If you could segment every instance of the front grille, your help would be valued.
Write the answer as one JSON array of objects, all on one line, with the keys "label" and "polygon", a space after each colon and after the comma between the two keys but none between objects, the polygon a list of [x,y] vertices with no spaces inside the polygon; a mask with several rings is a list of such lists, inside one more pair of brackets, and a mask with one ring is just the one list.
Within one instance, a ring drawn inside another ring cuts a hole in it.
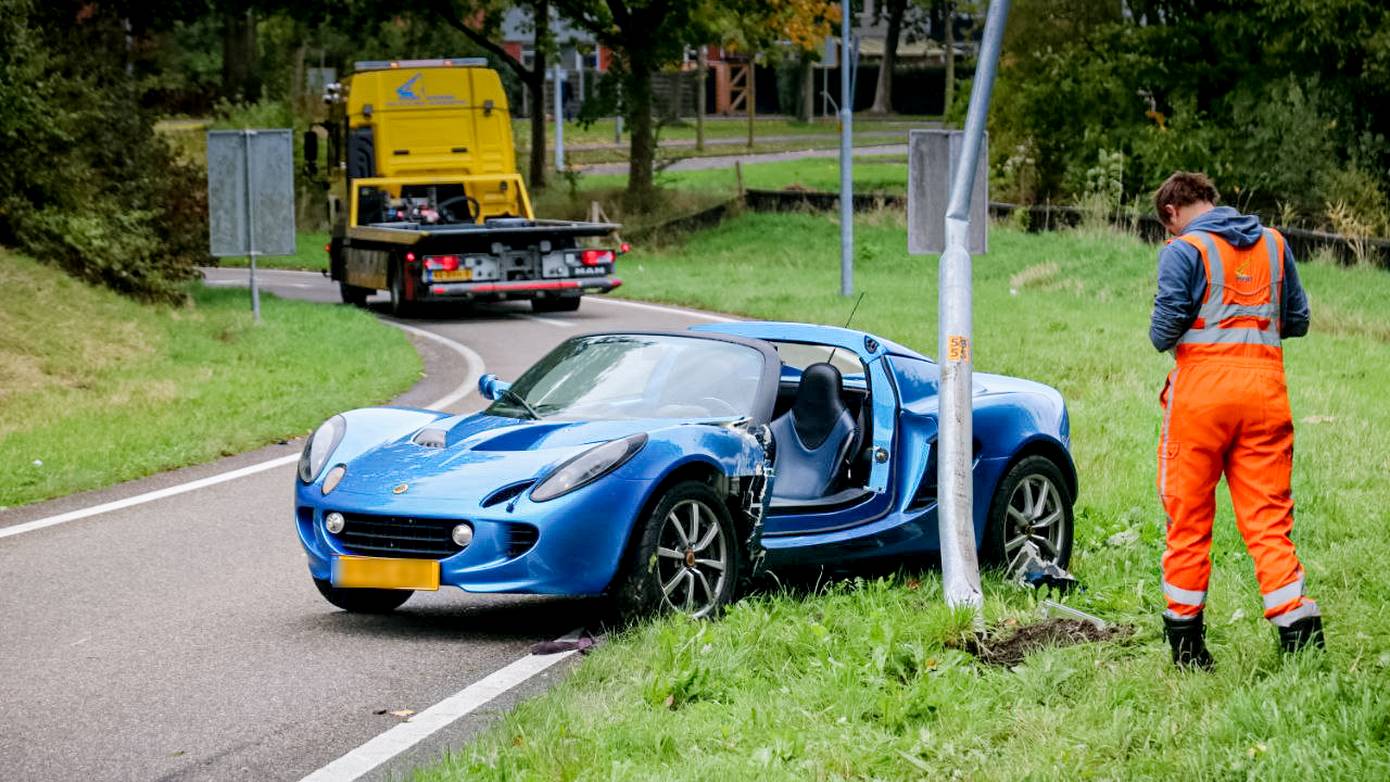
[{"label": "front grille", "polygon": [[524,554],[532,548],[538,540],[539,533],[537,528],[528,524],[508,524],[509,534],[508,557],[515,558]]},{"label": "front grille", "polygon": [[452,539],[452,530],[461,520],[417,518],[360,514],[345,514],[345,528],[334,537],[348,553],[380,557],[444,559],[462,550]]}]

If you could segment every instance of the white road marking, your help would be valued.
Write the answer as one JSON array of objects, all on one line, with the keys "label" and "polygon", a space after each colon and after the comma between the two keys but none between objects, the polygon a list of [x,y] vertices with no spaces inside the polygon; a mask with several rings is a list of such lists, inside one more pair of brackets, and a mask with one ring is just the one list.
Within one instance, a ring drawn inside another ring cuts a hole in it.
[{"label": "white road marking", "polygon": [[233,480],[293,463],[299,459],[299,454],[292,454],[204,478],[122,499],[6,527],[0,529],[0,538],[4,538],[150,502]]},{"label": "white road marking", "polygon": [[[352,782],[435,733],[493,700],[514,687],[573,655],[574,650],[548,655],[527,655],[490,674],[422,712],[391,728],[323,767],[303,778],[302,782]],[[570,640],[578,638],[578,630],[560,640]]]},{"label": "white road marking", "polygon": [[421,338],[433,341],[460,355],[468,366],[468,373],[463,382],[449,394],[425,406],[431,409],[443,409],[453,404],[473,392],[485,368],[485,362],[479,354],[463,344],[440,335],[420,328],[393,321],[385,321]]},{"label": "white road marking", "polygon": [[520,317],[530,320],[546,324],[551,326],[570,329],[575,328],[575,323],[553,318],[531,315],[521,315]]},{"label": "white road marking", "polygon": [[614,298],[596,297],[585,297],[586,301],[646,310],[697,318],[718,322],[734,322],[738,319],[706,313],[697,311]]},{"label": "white road marking", "polygon": [[[291,454],[200,479],[136,495],[130,497],[6,527],[0,528],[1,539],[155,501],[234,480],[296,462],[300,454]],[[468,366],[468,372],[463,382],[447,395],[426,405],[429,409],[443,409],[472,393],[485,367],[483,360],[475,351],[453,340],[412,326],[385,321],[409,333],[438,343],[460,355]]]}]

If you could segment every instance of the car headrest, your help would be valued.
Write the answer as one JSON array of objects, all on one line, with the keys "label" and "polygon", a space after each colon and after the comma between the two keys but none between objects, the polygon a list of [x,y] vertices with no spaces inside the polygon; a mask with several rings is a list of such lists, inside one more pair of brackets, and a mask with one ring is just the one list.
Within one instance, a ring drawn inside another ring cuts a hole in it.
[{"label": "car headrest", "polygon": [[806,446],[813,449],[819,447],[831,433],[836,423],[846,410],[842,398],[842,376],[839,370],[829,363],[822,362],[809,365],[803,370],[796,397],[791,410],[793,421],[799,437]]}]

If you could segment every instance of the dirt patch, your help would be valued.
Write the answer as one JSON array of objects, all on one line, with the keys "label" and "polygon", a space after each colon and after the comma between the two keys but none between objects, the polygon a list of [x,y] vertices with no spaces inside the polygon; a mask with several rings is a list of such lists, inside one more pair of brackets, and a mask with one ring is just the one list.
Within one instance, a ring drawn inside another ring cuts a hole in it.
[{"label": "dirt patch", "polygon": [[1061,647],[1086,643],[1110,641],[1126,638],[1133,634],[1134,628],[1127,625],[1109,625],[1102,629],[1091,623],[1074,619],[1050,618],[1035,623],[1017,626],[1010,631],[997,631],[982,638],[968,641],[964,647],[982,661],[993,665],[1008,666],[1019,665],[1030,653],[1051,647]]}]

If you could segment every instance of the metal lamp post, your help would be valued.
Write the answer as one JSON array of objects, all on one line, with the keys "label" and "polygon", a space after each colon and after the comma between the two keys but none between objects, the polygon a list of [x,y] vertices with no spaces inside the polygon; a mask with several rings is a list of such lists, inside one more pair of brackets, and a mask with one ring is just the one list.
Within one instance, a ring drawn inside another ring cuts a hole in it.
[{"label": "metal lamp post", "polygon": [[975,612],[976,626],[983,624],[983,603],[973,519],[972,453],[973,429],[972,414],[973,336],[972,313],[972,259],[967,246],[971,197],[1009,4],[1009,0],[993,0],[989,7],[963,135],[963,148],[955,169],[945,223],[946,248],[939,262],[939,295],[940,422],[938,472],[938,516],[944,591],[947,603],[952,607],[969,606]]}]

